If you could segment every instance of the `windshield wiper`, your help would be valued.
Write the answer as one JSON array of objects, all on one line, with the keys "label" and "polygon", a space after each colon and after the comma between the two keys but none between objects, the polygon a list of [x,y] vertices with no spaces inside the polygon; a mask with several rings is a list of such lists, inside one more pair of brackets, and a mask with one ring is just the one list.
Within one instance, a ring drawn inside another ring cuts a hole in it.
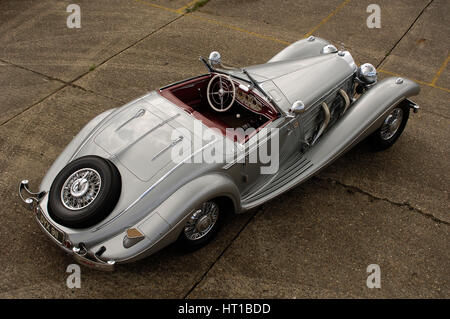
[{"label": "windshield wiper", "polygon": [[210,73],[211,73],[215,71],[211,66],[206,60],[206,59],[201,56],[200,55],[199,60],[203,62],[208,69]]},{"label": "windshield wiper", "polygon": [[252,84],[252,86],[257,88],[267,99],[280,113],[281,108],[280,110],[279,106],[276,103],[271,96],[266,93],[255,79],[248,73],[246,69],[242,69],[242,72],[248,77]]}]

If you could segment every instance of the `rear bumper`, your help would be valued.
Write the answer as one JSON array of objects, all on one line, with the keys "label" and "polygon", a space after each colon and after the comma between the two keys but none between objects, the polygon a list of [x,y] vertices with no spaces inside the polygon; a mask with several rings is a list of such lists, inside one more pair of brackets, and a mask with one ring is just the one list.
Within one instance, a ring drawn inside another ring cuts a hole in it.
[{"label": "rear bumper", "polygon": [[[111,260],[105,261],[101,259],[94,253],[89,252],[86,248],[81,245],[81,247],[76,247],[68,240],[67,235],[49,220],[44,215],[41,207],[40,206],[40,200],[46,195],[42,193],[38,197],[36,193],[30,192],[27,187],[27,180],[21,182],[19,189],[19,195],[22,200],[35,215],[35,219],[37,223],[46,235],[57,245],[68,254],[73,256],[78,263],[87,267],[99,270],[108,271],[113,271],[115,267],[115,261]],[[55,232],[56,230],[63,235],[61,241],[57,240],[51,232]],[[36,195],[31,197],[25,198],[23,196],[24,191],[31,195]],[[38,216],[44,216],[46,226],[45,227]]]},{"label": "rear bumper", "polygon": [[56,244],[68,254],[73,256],[76,261],[80,264],[87,267],[94,269],[106,271],[114,271],[115,265],[115,261],[104,261],[102,260],[94,254],[89,253],[85,248],[81,249],[72,245],[68,240],[63,243],[56,240],[47,229],[42,224],[39,220],[37,214],[39,209],[41,210],[40,206],[36,204],[35,211],[35,217],[37,223],[46,235]]},{"label": "rear bumper", "polygon": [[111,261],[105,261],[107,262],[101,260],[97,257],[95,255],[96,261],[90,258],[89,259],[87,254],[84,256],[78,252],[76,252],[72,250],[74,258],[80,264],[90,268],[105,271],[114,271],[115,267],[115,261],[109,260]]}]

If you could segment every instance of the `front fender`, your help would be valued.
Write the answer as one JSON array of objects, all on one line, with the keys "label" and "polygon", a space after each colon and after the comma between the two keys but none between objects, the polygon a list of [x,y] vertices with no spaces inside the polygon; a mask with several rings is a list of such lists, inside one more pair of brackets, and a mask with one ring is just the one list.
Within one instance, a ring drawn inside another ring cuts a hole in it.
[{"label": "front fender", "polygon": [[379,82],[359,98],[350,108],[339,122],[333,126],[321,140],[306,155],[316,164],[315,169],[321,169],[332,162],[338,157],[379,128],[387,114],[397,105],[407,98],[416,95],[421,91],[419,85],[408,79],[403,79],[403,81],[397,81],[397,78],[391,77]]},{"label": "front fender", "polygon": [[307,39],[303,39],[293,43],[281,51],[269,60],[268,63],[273,62],[287,60],[308,58],[312,57],[319,56],[322,48],[330,43],[323,39],[316,37],[312,37]]},{"label": "front fender", "polygon": [[[388,78],[375,85],[355,102],[344,115],[325,135],[320,138],[319,142],[311,147],[308,151],[304,153],[304,157],[310,161],[310,165],[301,175],[271,192],[270,199],[285,192],[310,178],[326,167],[356,144],[380,127],[386,115],[397,105],[409,97],[419,93],[420,87],[414,82],[410,80],[404,79],[402,83],[397,84],[397,78]],[[244,209],[249,209],[258,206],[268,199],[262,198],[244,205]]]}]

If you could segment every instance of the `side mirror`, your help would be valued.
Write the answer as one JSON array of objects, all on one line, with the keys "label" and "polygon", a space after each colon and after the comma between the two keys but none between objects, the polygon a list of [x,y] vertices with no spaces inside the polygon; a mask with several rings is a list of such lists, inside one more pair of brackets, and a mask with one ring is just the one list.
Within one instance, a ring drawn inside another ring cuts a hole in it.
[{"label": "side mirror", "polygon": [[219,65],[221,64],[221,56],[219,52],[217,51],[212,51],[209,56],[209,60],[212,66]]},{"label": "side mirror", "polygon": [[300,114],[304,112],[305,110],[305,106],[303,102],[301,101],[295,101],[290,109],[289,108],[289,113],[294,114]]}]

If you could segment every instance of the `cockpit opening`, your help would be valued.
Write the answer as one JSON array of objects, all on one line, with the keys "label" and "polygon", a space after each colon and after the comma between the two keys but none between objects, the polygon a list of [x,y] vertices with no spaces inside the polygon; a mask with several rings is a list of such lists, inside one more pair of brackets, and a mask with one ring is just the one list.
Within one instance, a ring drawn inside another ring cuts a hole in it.
[{"label": "cockpit opening", "polygon": [[[204,125],[213,128],[217,128],[225,134],[227,128],[231,128],[235,129],[242,128],[244,131],[253,127],[256,131],[265,126],[280,115],[259,95],[253,89],[247,92],[239,87],[239,82],[227,76],[223,76],[216,74],[209,74],[188,80],[160,90],[160,94],[198,119],[202,121]],[[240,141],[248,139],[248,136],[239,138]]]}]

